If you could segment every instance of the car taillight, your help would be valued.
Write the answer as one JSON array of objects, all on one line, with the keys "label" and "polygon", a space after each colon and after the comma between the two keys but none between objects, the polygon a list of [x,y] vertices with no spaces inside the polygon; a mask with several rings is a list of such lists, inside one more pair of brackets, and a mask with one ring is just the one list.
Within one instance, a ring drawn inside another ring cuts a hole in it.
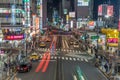
[{"label": "car taillight", "polygon": [[29,67],[24,67],[24,69],[27,69]]}]

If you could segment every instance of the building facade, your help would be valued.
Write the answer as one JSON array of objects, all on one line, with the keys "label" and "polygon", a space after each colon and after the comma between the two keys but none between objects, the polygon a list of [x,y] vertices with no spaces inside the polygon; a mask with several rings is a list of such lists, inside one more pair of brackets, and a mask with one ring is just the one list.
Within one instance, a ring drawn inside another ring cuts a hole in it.
[{"label": "building facade", "polygon": [[1,27],[22,27],[22,23],[23,13],[25,11],[21,10],[23,9],[23,5],[22,2],[23,4],[22,0],[0,0],[0,21]]}]

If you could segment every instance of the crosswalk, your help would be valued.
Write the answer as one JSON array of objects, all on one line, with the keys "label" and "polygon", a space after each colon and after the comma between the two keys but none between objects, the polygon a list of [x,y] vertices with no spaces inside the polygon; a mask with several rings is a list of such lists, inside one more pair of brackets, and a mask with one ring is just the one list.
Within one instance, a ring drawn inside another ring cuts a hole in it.
[{"label": "crosswalk", "polygon": [[[60,51],[67,52],[80,53],[82,52],[80,50],[68,49],[55,49],[55,51]],[[39,51],[50,51],[50,49],[48,48],[38,48]]]},{"label": "crosswalk", "polygon": [[[84,58],[80,57],[82,58],[77,57],[73,57],[65,56],[52,56],[51,54],[50,59],[51,60],[55,60],[60,59],[64,60],[77,61],[81,61],[88,62],[89,60],[88,59],[83,57]],[[40,57],[42,60],[43,55],[41,55]]]}]

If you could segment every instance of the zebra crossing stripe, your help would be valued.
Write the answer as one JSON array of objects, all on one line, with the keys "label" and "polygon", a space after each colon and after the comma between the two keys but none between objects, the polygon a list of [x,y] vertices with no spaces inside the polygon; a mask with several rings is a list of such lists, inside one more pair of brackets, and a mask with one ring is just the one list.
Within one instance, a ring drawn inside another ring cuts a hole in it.
[{"label": "zebra crossing stripe", "polygon": [[69,59],[72,60],[71,56]]},{"label": "zebra crossing stripe", "polygon": [[51,56],[51,59],[53,59],[53,56]]},{"label": "zebra crossing stripe", "polygon": [[81,59],[77,58],[78,61]]},{"label": "zebra crossing stripe", "polygon": [[68,60],[68,57],[66,57],[66,60]]},{"label": "zebra crossing stripe", "polygon": [[89,62],[87,61],[89,60],[85,59],[86,62]]},{"label": "zebra crossing stripe", "polygon": [[81,58],[81,61],[83,61],[83,58]]},{"label": "zebra crossing stripe", "polygon": [[61,58],[59,57],[58,57],[59,59]]},{"label": "zebra crossing stripe", "polygon": [[74,61],[76,61],[76,58],[73,58]]},{"label": "zebra crossing stripe", "polygon": [[56,55],[54,58],[57,59]]},{"label": "zebra crossing stripe", "polygon": [[64,57],[61,58],[64,59]]}]

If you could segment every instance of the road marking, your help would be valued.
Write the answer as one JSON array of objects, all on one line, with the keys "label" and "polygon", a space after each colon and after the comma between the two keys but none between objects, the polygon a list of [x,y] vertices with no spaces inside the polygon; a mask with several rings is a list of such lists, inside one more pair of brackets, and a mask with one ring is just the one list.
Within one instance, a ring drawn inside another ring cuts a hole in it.
[{"label": "road marking", "polygon": [[86,62],[89,62],[87,61],[89,60],[85,59]]},{"label": "road marking", "polygon": [[61,58],[59,57],[58,57],[59,59]]},{"label": "road marking", "polygon": [[81,58],[81,61],[83,61],[83,58]]},{"label": "road marking", "polygon": [[67,41],[65,39],[66,47],[69,48]]},{"label": "road marking", "polygon": [[62,40],[63,48],[65,48],[64,40]]},{"label": "road marking", "polygon": [[66,57],[66,60],[68,60],[68,57]]},{"label": "road marking", "polygon": [[69,59],[72,60],[71,56]]},{"label": "road marking", "polygon": [[61,58],[64,60],[64,57]]},{"label": "road marking", "polygon": [[77,58],[78,61],[81,59]]},{"label": "road marking", "polygon": [[73,58],[74,61],[76,61],[76,58]]},{"label": "road marking", "polygon": [[54,58],[57,59],[56,55]]},{"label": "road marking", "polygon": [[51,59],[53,59],[53,56],[51,56]]}]

